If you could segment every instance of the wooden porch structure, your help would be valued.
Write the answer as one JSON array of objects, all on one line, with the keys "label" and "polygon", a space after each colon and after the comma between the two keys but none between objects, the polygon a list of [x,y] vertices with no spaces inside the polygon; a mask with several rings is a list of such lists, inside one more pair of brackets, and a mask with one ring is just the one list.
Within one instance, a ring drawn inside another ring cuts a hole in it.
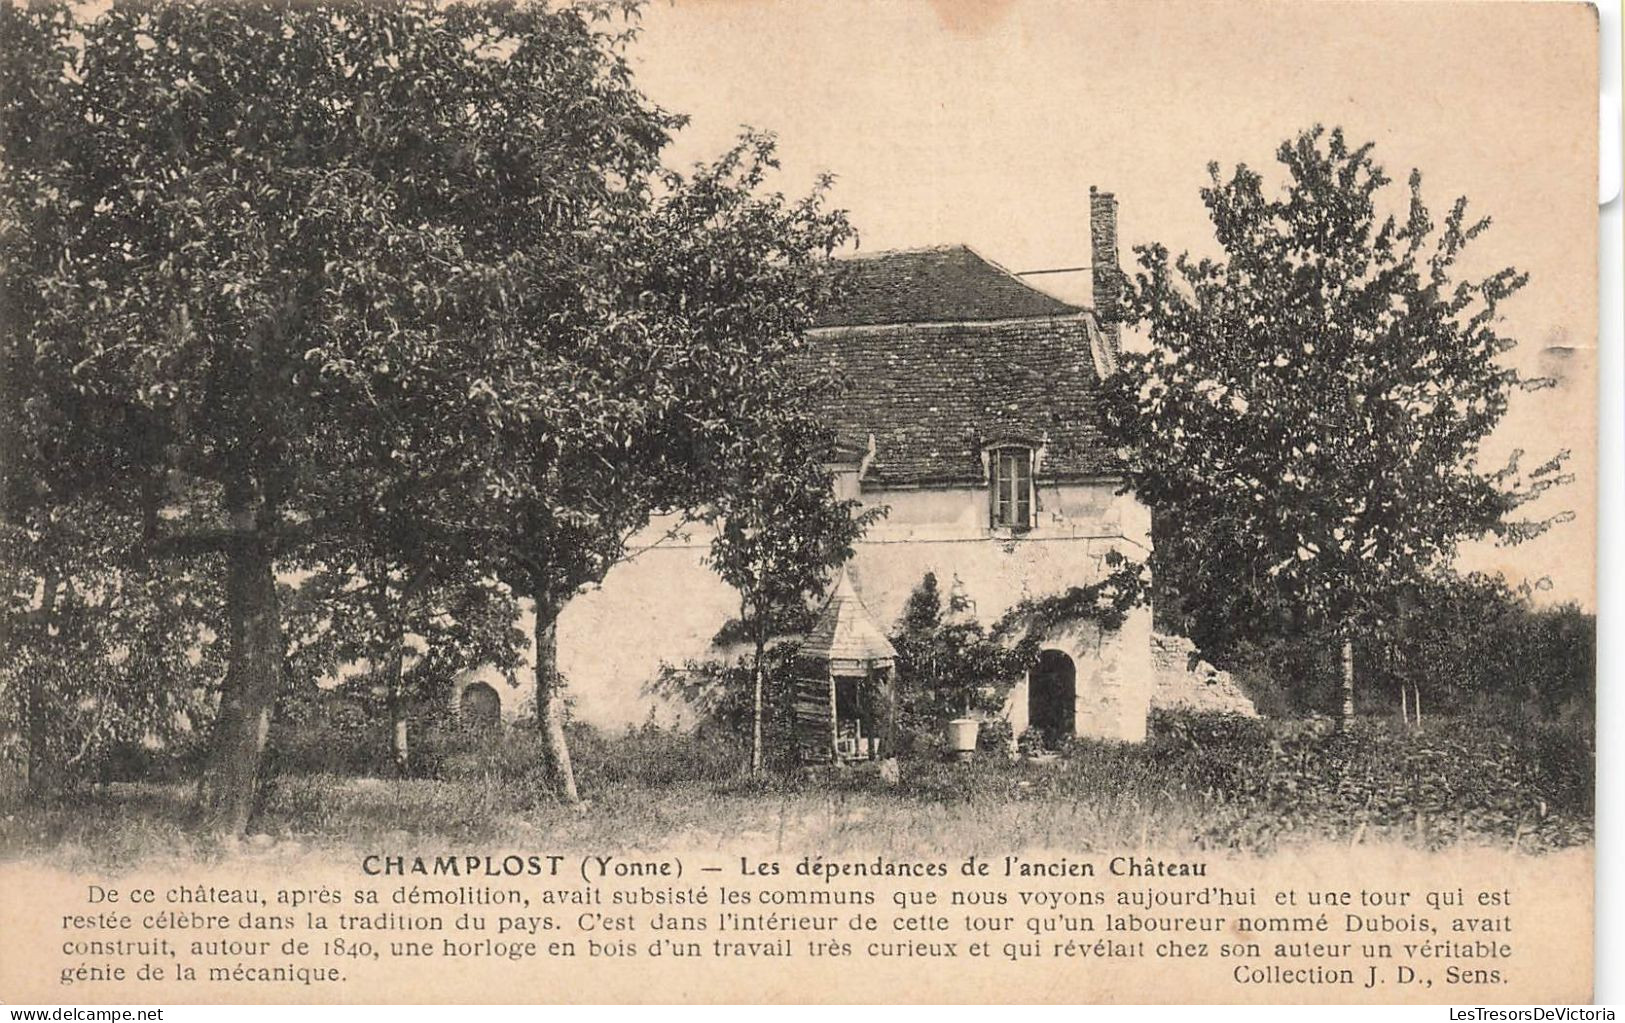
[{"label": "wooden porch structure", "polygon": [[809,764],[833,764],[886,759],[895,757],[897,712],[894,669],[895,651],[863,603],[848,575],[843,569],[801,650],[795,689],[795,738],[801,762]]}]

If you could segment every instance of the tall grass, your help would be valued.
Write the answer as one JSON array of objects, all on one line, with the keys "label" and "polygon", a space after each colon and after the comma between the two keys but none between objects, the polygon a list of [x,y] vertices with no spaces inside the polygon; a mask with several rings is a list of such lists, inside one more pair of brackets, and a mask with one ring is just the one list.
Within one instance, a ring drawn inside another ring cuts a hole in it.
[{"label": "tall grass", "polygon": [[[434,777],[388,781],[314,772],[285,773],[269,788],[259,823],[264,843],[321,849],[432,849],[492,845],[631,851],[665,846],[793,852],[887,851],[912,855],[991,853],[1027,848],[1217,848],[1262,854],[1292,843],[1396,841],[1426,849],[1459,843],[1502,845],[1533,853],[1592,839],[1594,740],[1581,728],[1440,719],[1419,733],[1385,721],[1359,722],[1346,732],[1302,723],[1162,713],[1145,744],[1072,740],[1058,759],[1036,762],[983,753],[969,763],[950,762],[928,746],[903,761],[897,786],[864,768],[798,770],[753,777],[742,771],[746,750],[729,735],[644,728],[613,736],[578,727],[571,738],[585,807],[564,806],[550,795],[534,733],[515,728],[499,738],[465,737],[434,750]],[[191,786],[179,783],[116,783],[35,805],[12,804],[0,814],[0,848],[8,857],[51,853],[66,864],[124,864],[154,857],[207,858],[223,852],[197,842],[185,827]]]}]

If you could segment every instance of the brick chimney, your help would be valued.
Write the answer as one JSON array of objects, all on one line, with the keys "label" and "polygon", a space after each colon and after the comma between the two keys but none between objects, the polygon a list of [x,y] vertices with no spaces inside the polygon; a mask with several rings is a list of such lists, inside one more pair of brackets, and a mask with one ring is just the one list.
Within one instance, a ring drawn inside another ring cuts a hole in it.
[{"label": "brick chimney", "polygon": [[1090,186],[1090,224],[1093,307],[1101,322],[1101,328],[1114,355],[1120,351],[1120,329],[1116,312],[1122,286],[1122,274],[1119,264],[1117,234],[1117,201],[1113,193],[1100,191]]}]

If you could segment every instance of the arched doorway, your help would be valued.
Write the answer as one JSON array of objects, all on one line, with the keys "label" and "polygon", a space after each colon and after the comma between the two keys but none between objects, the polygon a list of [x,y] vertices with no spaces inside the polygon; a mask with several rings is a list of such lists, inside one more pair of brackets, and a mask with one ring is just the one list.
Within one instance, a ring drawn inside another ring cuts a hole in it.
[{"label": "arched doorway", "polygon": [[1043,737],[1046,745],[1055,745],[1063,738],[1075,734],[1076,694],[1076,669],[1073,660],[1060,650],[1046,649],[1040,652],[1036,666],[1030,671],[1028,693],[1028,714],[1029,728],[1037,730]]},{"label": "arched doorway", "polygon": [[466,686],[462,691],[459,703],[459,716],[463,727],[482,732],[496,729],[500,725],[501,715],[500,698],[494,689],[485,683],[475,682]]}]

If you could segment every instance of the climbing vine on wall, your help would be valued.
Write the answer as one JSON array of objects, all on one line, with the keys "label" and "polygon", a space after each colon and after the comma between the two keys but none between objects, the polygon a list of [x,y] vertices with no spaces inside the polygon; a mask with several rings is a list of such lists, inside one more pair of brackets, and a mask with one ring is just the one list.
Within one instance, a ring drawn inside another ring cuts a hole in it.
[{"label": "climbing vine on wall", "polygon": [[1147,600],[1150,579],[1145,566],[1111,550],[1104,555],[1109,574],[1091,585],[1070,587],[1057,595],[1019,601],[988,630],[964,616],[965,608],[950,595],[946,616],[935,576],[928,574],[911,597],[891,641],[898,652],[898,673],[904,685],[904,717],[933,720],[973,711],[996,713],[1012,685],[1035,664],[1043,643],[1052,630],[1091,621],[1105,631],[1121,628],[1131,610]]},{"label": "climbing vine on wall", "polygon": [[1002,643],[1019,634],[1023,637],[1013,646],[1030,659],[1035,659],[1044,638],[1050,630],[1086,621],[1095,623],[1103,630],[1115,630],[1122,626],[1131,610],[1145,602],[1151,584],[1144,563],[1130,561],[1117,551],[1108,551],[1104,556],[1105,564],[1111,571],[1095,584],[1071,587],[1061,593],[1041,598],[1025,598],[1009,609],[990,629],[989,637]]}]

